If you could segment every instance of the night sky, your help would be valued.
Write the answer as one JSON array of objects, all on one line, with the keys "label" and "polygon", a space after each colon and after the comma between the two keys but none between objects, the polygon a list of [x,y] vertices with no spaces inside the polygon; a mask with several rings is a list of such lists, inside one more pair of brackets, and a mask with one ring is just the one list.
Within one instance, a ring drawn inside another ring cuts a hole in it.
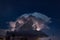
[{"label": "night sky", "polygon": [[16,19],[16,18],[25,13],[28,13],[39,12],[48,16],[48,17],[52,17],[51,18],[52,23],[48,26],[50,26],[50,30],[48,31],[52,32],[53,35],[60,36],[59,33],[60,35],[60,2],[57,0],[58,1],[52,0],[53,1],[45,0],[0,0],[0,28],[3,29],[7,29],[8,28],[7,24],[8,26],[7,22],[11,21],[15,21]]}]

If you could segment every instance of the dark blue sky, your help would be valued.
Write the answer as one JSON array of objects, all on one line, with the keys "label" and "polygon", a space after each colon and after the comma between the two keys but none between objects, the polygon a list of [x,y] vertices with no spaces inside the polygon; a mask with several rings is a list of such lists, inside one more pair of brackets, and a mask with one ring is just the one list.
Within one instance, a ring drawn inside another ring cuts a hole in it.
[{"label": "dark blue sky", "polygon": [[26,13],[39,12],[44,14],[52,18],[51,21],[52,19],[52,23],[50,25],[51,30],[53,33],[54,31],[56,35],[59,35],[60,33],[60,2],[57,0],[58,1],[52,0],[53,1],[45,0],[40,0],[42,1],[38,0],[0,0],[0,28],[5,28],[3,29],[9,28],[5,25],[7,25],[6,22],[9,21],[13,20],[13,21],[19,16],[22,14]]}]

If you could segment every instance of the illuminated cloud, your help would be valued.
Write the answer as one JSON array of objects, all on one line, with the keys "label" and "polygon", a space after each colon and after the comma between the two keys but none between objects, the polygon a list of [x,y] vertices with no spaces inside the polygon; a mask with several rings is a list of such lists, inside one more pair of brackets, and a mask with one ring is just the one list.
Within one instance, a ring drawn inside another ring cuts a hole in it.
[{"label": "illuminated cloud", "polygon": [[9,22],[10,26],[12,27],[11,30],[13,31],[20,28],[21,27],[29,21],[33,20],[32,21],[33,24],[32,25],[33,30],[35,30],[39,31],[45,28],[49,28],[47,26],[48,23],[50,23],[50,19],[52,19],[47,16],[43,14],[37,12],[33,12],[35,13],[24,14],[17,18],[15,22]]}]

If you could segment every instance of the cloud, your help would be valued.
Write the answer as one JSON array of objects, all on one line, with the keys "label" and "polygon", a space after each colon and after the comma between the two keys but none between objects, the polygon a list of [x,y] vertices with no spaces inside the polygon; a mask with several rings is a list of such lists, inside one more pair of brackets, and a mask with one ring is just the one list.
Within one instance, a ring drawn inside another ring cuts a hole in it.
[{"label": "cloud", "polygon": [[[13,31],[16,30],[16,28],[20,28],[21,27],[21,25],[24,25],[27,19],[27,21],[30,20],[31,21],[30,19],[32,19],[33,25],[32,26],[34,30],[40,31],[41,29],[43,29],[43,28],[48,28],[47,25],[50,21],[51,18],[49,18],[49,17],[41,13],[35,12],[34,13],[29,13],[29,14],[26,13],[18,17],[15,22],[9,22],[9,23],[12,28],[10,29],[13,30]],[[18,22],[19,25],[19,27],[17,27],[16,23]],[[31,17],[30,16],[31,16]],[[32,16],[33,16],[33,17]],[[32,18],[31,17],[32,17]]]}]

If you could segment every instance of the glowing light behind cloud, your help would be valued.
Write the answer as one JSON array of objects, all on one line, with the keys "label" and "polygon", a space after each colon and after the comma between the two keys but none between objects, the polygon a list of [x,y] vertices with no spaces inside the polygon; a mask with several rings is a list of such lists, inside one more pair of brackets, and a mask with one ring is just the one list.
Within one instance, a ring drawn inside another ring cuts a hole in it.
[{"label": "glowing light behind cloud", "polygon": [[[51,18],[50,18],[43,14],[36,12],[32,13],[26,14],[21,15],[19,18],[17,18],[15,22],[9,22],[11,28],[12,27],[11,31],[12,29],[12,31],[16,30],[16,25],[17,21],[20,25],[19,27],[17,28],[21,27],[22,24],[23,25],[27,22],[23,22],[25,21],[20,19],[24,19],[22,18],[23,16],[26,20],[30,19],[29,16],[31,15],[35,17],[35,18],[32,17],[33,26],[32,24],[33,30],[41,31],[40,30],[45,28],[46,25],[46,28],[48,28],[47,25],[50,21]],[[47,24],[45,24],[45,23],[46,23]]]},{"label": "glowing light behind cloud", "polygon": [[16,24],[15,26],[16,22],[11,22],[13,21],[9,22],[9,24],[12,32],[13,31],[14,31],[16,26]]}]

